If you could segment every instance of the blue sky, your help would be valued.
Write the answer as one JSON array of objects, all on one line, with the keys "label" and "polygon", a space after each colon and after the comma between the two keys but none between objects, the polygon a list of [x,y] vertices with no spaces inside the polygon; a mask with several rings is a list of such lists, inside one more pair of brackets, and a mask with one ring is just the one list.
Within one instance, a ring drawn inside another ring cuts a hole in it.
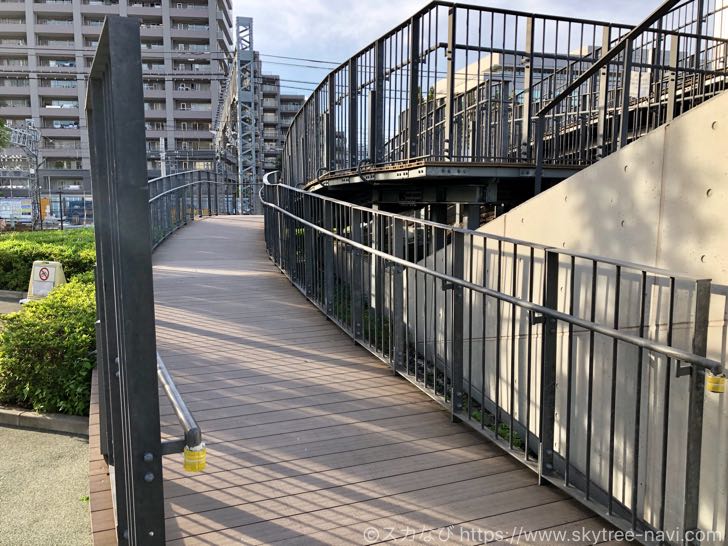
[{"label": "blue sky", "polygon": [[[263,55],[263,72],[277,73],[289,81],[283,83],[291,87],[283,92],[306,94],[314,85],[306,82],[319,82],[326,74],[326,70],[315,68],[319,64],[268,57],[274,55],[341,62],[346,59],[429,3],[424,0],[234,0],[234,16],[253,16],[255,48]],[[531,12],[573,16],[624,23],[637,23],[658,6],[659,0],[472,0],[467,3]],[[272,63],[288,63],[309,65],[306,67],[296,67]]]}]

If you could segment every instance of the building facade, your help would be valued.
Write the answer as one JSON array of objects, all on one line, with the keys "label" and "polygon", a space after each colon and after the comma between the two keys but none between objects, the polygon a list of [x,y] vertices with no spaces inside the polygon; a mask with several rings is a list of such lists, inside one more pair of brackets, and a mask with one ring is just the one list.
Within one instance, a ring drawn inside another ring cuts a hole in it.
[{"label": "building facade", "polygon": [[[149,176],[197,168],[214,168],[215,158],[212,129],[222,83],[228,76],[233,49],[231,0],[29,0],[24,2],[0,1],[0,119],[5,119],[8,125],[22,124],[30,118],[40,130],[41,186],[47,191],[76,187],[88,188],[90,161],[86,118],[84,109],[87,79],[105,15],[134,16],[140,18]],[[0,185],[13,185],[12,177],[4,176]]]},{"label": "building facade", "polygon": [[276,75],[262,75],[261,84],[258,88],[259,100],[261,107],[261,117],[260,121],[262,128],[261,152],[262,156],[262,174],[281,169],[281,157],[285,137],[295,115],[300,109],[305,101],[305,97],[301,95],[287,95],[281,93],[281,86],[280,77]]}]

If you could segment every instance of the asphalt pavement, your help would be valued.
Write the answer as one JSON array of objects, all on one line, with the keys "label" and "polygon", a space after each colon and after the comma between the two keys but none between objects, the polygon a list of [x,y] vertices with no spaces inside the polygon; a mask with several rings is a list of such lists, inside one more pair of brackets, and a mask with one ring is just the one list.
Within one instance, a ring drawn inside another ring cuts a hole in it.
[{"label": "asphalt pavement", "polygon": [[86,438],[12,428],[0,427],[0,545],[5,546],[82,546],[91,544],[91,534],[88,495],[88,442]]}]

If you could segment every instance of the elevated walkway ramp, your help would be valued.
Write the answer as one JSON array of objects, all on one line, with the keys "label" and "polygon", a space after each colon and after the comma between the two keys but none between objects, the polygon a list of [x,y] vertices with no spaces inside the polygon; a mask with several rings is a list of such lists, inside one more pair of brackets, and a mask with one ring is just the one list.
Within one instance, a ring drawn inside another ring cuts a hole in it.
[{"label": "elevated walkway ramp", "polygon": [[[158,348],[181,393],[203,429],[208,447],[208,469],[202,474],[184,474],[180,455],[165,458],[164,481],[167,542],[171,544],[370,544],[389,541],[476,544],[539,530],[577,533],[576,537],[609,529],[603,521],[554,488],[538,486],[535,474],[464,426],[450,423],[449,414],[412,384],[391,375],[391,370],[346,336],[301,295],[268,259],[264,248],[262,217],[219,217],[198,222],[180,231],[156,251],[154,271]],[[179,432],[176,418],[162,396],[162,432],[173,436]],[[561,535],[519,536],[522,542],[555,544]],[[590,534],[583,542],[595,542]]]}]

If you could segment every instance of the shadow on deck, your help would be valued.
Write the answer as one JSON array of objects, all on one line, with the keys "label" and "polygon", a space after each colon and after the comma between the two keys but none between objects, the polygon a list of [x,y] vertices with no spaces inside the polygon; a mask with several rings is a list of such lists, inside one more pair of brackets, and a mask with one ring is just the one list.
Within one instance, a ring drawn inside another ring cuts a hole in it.
[{"label": "shadow on deck", "polygon": [[[599,533],[607,524],[556,489],[538,486],[536,475],[462,425],[451,424],[448,414],[411,384],[391,375],[391,371],[334,326],[282,276],[265,254],[262,217],[221,217],[197,222],[176,234],[154,254],[154,271],[158,348],[184,398],[201,425],[208,448],[208,468],[203,474],[184,474],[180,455],[165,459],[167,542],[191,544],[261,544],[279,542],[302,544],[369,544],[388,541],[469,544],[498,541],[536,529],[568,532],[570,544],[599,542],[586,533]],[[162,396],[162,433],[178,434],[179,424]],[[519,536],[513,542],[551,544],[567,541],[557,535]]]}]

